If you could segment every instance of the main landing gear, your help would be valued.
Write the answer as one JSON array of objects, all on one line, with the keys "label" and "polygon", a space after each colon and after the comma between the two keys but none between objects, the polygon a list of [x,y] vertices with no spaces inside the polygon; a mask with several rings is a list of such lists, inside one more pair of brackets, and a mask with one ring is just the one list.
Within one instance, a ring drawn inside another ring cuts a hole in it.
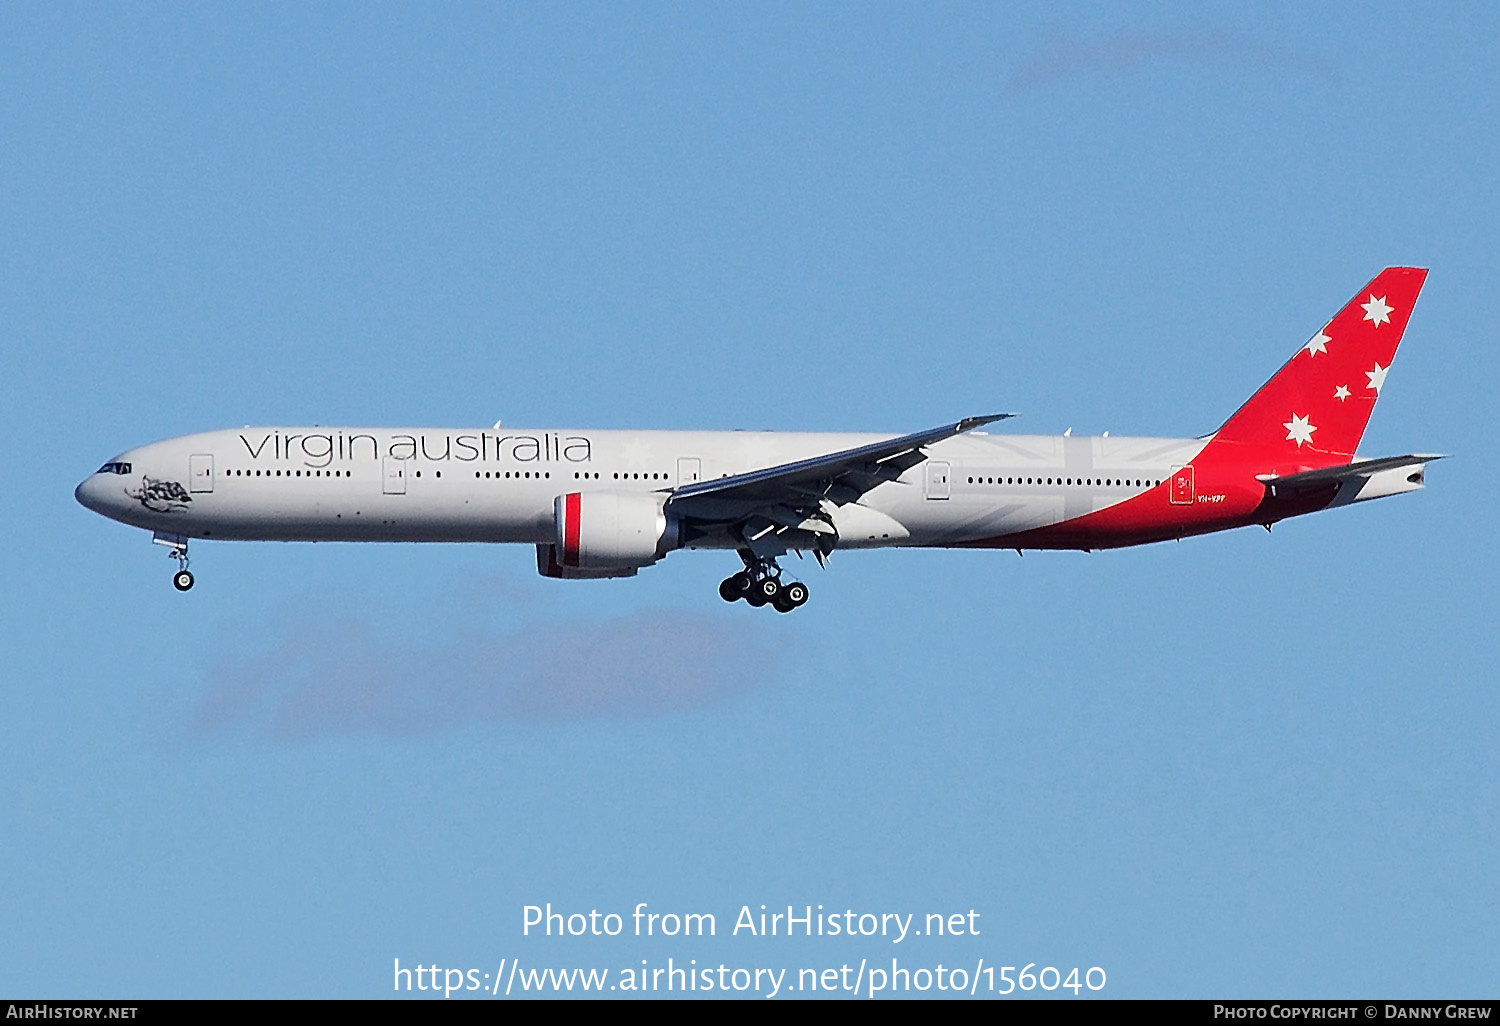
[{"label": "main landing gear", "polygon": [[757,560],[746,558],[746,569],[722,581],[719,587],[719,594],[726,602],[733,602],[743,598],[752,606],[770,605],[779,612],[786,613],[806,603],[809,597],[809,588],[801,581],[785,582],[781,581],[781,570],[774,560]]},{"label": "main landing gear", "polygon": [[188,542],[185,536],[174,534],[164,534],[159,532],[153,534],[152,542],[169,548],[169,555],[176,559],[179,569],[173,574],[172,581],[174,588],[180,592],[186,592],[194,586],[194,576],[189,569]]}]

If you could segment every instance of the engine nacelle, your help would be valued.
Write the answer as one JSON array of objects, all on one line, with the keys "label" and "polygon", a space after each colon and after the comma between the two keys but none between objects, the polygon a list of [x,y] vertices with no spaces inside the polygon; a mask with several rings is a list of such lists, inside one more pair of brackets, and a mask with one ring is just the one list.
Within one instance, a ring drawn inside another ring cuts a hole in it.
[{"label": "engine nacelle", "polygon": [[571,576],[570,571],[630,571],[653,563],[679,544],[678,523],[663,512],[664,496],[621,492],[589,492],[560,495],[554,500],[555,556],[564,576]]},{"label": "engine nacelle", "polygon": [[559,579],[596,579],[630,577],[637,575],[638,568],[634,567],[591,569],[563,566],[559,559],[558,548],[554,543],[536,544],[538,573],[545,577]]}]

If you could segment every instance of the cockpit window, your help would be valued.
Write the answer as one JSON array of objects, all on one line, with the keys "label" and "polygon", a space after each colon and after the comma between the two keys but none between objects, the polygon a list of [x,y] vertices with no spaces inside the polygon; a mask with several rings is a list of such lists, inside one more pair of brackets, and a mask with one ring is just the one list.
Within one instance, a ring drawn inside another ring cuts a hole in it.
[{"label": "cockpit window", "polygon": [[127,462],[112,461],[104,464],[97,473],[105,473],[123,475],[132,473],[132,465]]}]

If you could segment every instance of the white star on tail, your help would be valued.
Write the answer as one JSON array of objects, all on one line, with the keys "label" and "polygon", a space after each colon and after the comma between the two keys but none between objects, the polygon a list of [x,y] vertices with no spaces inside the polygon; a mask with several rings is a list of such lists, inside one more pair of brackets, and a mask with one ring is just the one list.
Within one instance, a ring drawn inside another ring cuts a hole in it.
[{"label": "white star on tail", "polygon": [[1288,431],[1287,440],[1295,440],[1300,450],[1303,443],[1311,443],[1312,435],[1316,428],[1309,423],[1309,416],[1298,416],[1294,413],[1291,421],[1284,424]]},{"label": "white star on tail", "polygon": [[1304,347],[1310,355],[1314,355],[1318,353],[1326,353],[1326,343],[1332,340],[1323,331],[1319,331]]},{"label": "white star on tail", "polygon": [[1373,322],[1377,327],[1383,323],[1388,323],[1390,319],[1389,315],[1394,309],[1386,304],[1385,297],[1378,298],[1371,294],[1370,302],[1361,305],[1366,312],[1364,320]]},{"label": "white star on tail", "polygon": [[1365,372],[1369,380],[1368,388],[1374,390],[1379,395],[1387,374],[1389,367],[1381,367],[1377,362],[1372,371]]},{"label": "white star on tail", "polygon": [[1344,385],[1338,385],[1333,396],[1341,402],[1348,398],[1351,394],[1348,388]]}]

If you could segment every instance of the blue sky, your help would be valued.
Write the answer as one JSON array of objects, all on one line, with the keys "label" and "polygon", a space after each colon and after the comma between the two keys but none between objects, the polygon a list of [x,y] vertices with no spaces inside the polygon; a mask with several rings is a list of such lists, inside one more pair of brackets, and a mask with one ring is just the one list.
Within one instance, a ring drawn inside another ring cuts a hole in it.
[{"label": "blue sky", "polygon": [[[1020,13],[989,5],[46,5],[0,9],[0,426],[13,484],[1,498],[5,728],[0,767],[0,992],[15,996],[385,996],[401,964],[630,967],[667,960],[798,970],[859,962],[1104,967],[1112,997],[1487,995],[1497,979],[1495,601],[1494,476],[1483,471],[1497,361],[1488,339],[1497,280],[1497,13],[1481,4],[1432,13],[1403,5],[1067,5]],[[1362,450],[1451,452],[1420,493],[1257,530],[1108,554],[887,551],[837,556],[794,617],[723,605],[713,593],[732,557],[682,553],[626,582],[540,580],[529,547],[195,545],[197,589],[176,595],[162,550],[73,503],[74,484],[123,447],[223,425],[324,423],[907,431],[990,410],[1020,410],[1014,431],[1194,435],[1211,431],[1375,271],[1402,262],[1433,269]],[[980,936],[885,939],[728,937],[741,905],[884,913],[979,912]],[[522,937],[523,905],[713,913],[720,936],[698,940]]]}]

